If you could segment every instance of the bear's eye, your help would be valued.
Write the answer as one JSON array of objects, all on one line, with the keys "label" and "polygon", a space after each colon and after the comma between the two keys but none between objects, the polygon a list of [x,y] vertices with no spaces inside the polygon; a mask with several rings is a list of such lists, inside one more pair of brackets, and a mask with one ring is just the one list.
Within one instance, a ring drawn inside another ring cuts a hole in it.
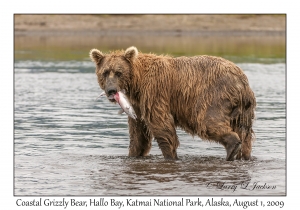
[{"label": "bear's eye", "polygon": [[107,77],[109,74],[109,70],[105,70],[103,73],[103,77]]},{"label": "bear's eye", "polygon": [[117,72],[114,74],[118,77],[119,77],[123,74],[121,72]]}]

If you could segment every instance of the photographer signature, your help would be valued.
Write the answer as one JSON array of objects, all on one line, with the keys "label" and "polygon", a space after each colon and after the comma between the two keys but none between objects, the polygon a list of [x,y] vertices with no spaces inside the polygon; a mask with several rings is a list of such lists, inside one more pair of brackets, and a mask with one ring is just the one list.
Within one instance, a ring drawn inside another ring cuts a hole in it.
[{"label": "photographer signature", "polygon": [[243,181],[238,183],[220,182],[221,181],[215,182],[209,182],[206,186],[206,188],[211,189],[215,188],[221,190],[231,190],[234,192],[239,188],[245,190],[253,191],[254,190],[272,190],[276,189],[276,185],[269,185],[268,183],[262,182],[257,181],[252,183],[251,180],[249,181]]}]

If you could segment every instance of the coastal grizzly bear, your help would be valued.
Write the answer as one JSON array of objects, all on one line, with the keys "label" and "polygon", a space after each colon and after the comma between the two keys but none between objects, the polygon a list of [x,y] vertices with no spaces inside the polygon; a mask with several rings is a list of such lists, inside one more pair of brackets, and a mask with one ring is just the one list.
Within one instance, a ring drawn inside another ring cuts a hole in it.
[{"label": "coastal grizzly bear", "polygon": [[248,79],[240,68],[233,63],[222,58],[204,55],[191,57],[175,57],[141,53],[134,47],[130,47],[124,51],[116,51],[105,54],[96,49],[90,50],[90,56],[96,67],[96,73],[99,84],[111,102],[116,102],[111,96],[124,89],[129,101],[132,105],[137,116],[136,120],[128,117],[130,139],[129,156],[135,157],[147,155],[151,148],[153,137],[157,140],[160,149],[166,159],[177,159],[177,150],[179,142],[176,132],[177,126],[194,136],[198,136],[202,139],[216,142],[222,144],[225,148],[227,153],[226,160],[231,161],[235,159],[250,159],[254,134],[252,127],[256,102],[255,96],[249,86]]}]

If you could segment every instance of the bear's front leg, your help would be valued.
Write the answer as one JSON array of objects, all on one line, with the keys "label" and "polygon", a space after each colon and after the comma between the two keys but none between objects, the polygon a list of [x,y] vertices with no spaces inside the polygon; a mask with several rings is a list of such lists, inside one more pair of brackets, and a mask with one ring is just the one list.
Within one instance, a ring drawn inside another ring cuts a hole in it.
[{"label": "bear's front leg", "polygon": [[144,122],[140,120],[140,117],[135,120],[129,117],[128,119],[129,127],[130,144],[129,147],[129,156],[131,157],[146,156],[149,152],[151,148],[152,144],[152,137],[151,133],[147,128]]},{"label": "bear's front leg", "polygon": [[[175,127],[173,118],[171,114],[167,114],[163,113],[156,116],[154,111],[151,118],[155,120],[150,122],[148,126],[151,131],[152,132],[155,139],[156,139],[165,159],[176,160],[178,159],[177,155],[177,151],[176,151],[179,145],[179,142]],[[159,120],[158,123],[156,120]]]}]

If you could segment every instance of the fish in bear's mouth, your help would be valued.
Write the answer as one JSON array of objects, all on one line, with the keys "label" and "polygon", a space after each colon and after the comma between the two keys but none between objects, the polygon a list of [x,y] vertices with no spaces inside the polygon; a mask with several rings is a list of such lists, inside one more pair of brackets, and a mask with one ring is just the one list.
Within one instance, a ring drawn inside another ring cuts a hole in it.
[{"label": "fish in bear's mouth", "polygon": [[[119,112],[119,114],[123,113],[124,112],[130,117],[134,119],[138,118],[137,117],[134,110],[132,106],[128,100],[125,94],[125,90],[121,91],[120,91],[114,94],[109,95],[107,98],[112,102],[116,102],[120,105],[121,109]],[[107,94],[104,93],[106,92],[102,92],[98,97],[97,99],[102,96]]]}]

